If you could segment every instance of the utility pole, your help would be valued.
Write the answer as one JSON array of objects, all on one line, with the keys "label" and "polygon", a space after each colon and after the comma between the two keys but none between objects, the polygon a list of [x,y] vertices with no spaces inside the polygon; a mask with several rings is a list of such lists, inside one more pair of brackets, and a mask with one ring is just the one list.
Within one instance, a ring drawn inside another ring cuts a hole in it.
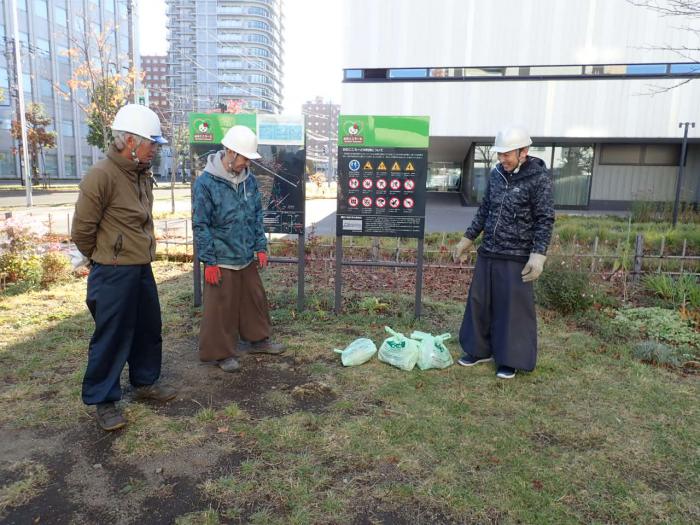
[{"label": "utility pole", "polygon": [[679,128],[684,128],[684,134],[683,138],[677,179],[675,200],[674,205],[673,214],[672,227],[676,227],[678,216],[680,201],[680,195],[686,155],[687,150],[688,128],[690,127],[695,128],[695,122],[679,122]]},{"label": "utility pole", "polygon": [[127,12],[128,34],[128,50],[129,70],[129,74],[133,76],[131,90],[129,98],[129,102],[134,103],[136,99],[136,91],[137,87],[136,78],[137,76],[134,68],[135,64],[134,55],[134,45],[133,22],[133,11],[134,7],[133,0],[127,0]]},{"label": "utility pole", "polygon": [[21,57],[21,47],[19,38],[18,19],[18,9],[16,0],[11,0],[11,9],[13,20],[14,48],[14,53],[16,72],[16,77],[18,108],[18,117],[21,129],[21,141],[23,172],[25,180],[26,206],[32,207],[32,184],[30,170],[28,150],[27,125],[25,111],[23,80]]}]

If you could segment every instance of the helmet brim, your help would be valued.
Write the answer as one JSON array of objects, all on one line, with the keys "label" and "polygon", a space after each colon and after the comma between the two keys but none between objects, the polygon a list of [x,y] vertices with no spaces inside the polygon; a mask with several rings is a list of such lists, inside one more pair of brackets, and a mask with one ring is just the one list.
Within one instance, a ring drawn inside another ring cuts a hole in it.
[{"label": "helmet brim", "polygon": [[168,142],[164,137],[160,136],[151,136],[150,139],[156,143],[159,144],[163,145],[164,144],[168,144]]}]

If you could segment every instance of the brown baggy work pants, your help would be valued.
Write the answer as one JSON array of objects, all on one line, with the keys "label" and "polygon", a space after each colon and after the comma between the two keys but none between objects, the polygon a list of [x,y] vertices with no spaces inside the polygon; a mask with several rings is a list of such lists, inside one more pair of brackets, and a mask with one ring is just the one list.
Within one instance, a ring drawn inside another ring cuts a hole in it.
[{"label": "brown baggy work pants", "polygon": [[244,340],[254,342],[269,338],[271,331],[271,323],[266,295],[256,265],[254,261],[244,269],[236,270],[221,268],[222,279],[217,287],[205,282],[203,316],[200,328],[199,343],[199,356],[201,361],[216,361],[240,355],[237,349],[239,337]]}]

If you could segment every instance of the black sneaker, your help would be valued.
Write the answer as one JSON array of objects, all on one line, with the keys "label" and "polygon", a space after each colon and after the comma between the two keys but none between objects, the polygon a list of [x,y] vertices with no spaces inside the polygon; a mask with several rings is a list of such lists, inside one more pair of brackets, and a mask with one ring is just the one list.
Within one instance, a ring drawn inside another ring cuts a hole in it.
[{"label": "black sneaker", "polygon": [[96,419],[99,425],[103,430],[108,431],[116,430],[125,426],[127,422],[126,420],[120,411],[116,406],[114,402],[109,402],[105,403],[99,404],[96,407]]},{"label": "black sneaker", "polygon": [[510,379],[515,377],[516,373],[516,369],[506,366],[499,366],[497,370],[496,377],[503,379]]},{"label": "black sneaker", "polygon": [[459,365],[467,367],[473,366],[477,364],[482,363],[493,361],[493,357],[489,357],[481,358],[469,355],[470,354],[464,354],[457,362]]}]

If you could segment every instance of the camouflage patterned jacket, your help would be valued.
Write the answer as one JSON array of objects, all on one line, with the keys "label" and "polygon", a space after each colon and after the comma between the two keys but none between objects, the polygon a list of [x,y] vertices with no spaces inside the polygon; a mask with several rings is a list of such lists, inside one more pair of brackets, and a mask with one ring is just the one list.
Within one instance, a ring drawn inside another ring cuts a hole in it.
[{"label": "camouflage patterned jacket", "polygon": [[554,220],[554,213],[552,180],[544,162],[538,158],[528,156],[517,174],[507,173],[499,163],[491,172],[484,197],[470,226],[465,233],[466,237],[474,241],[483,230],[484,234],[479,252],[519,260],[526,258],[531,253],[546,254],[551,237]]},{"label": "camouflage patterned jacket", "polygon": [[264,231],[261,197],[255,177],[250,173],[241,183],[236,185],[215,172],[222,170],[220,159],[213,159],[211,155],[204,173],[195,180],[194,189],[192,223],[199,260],[209,265],[245,265],[253,261],[256,253],[267,250],[267,242]]}]

